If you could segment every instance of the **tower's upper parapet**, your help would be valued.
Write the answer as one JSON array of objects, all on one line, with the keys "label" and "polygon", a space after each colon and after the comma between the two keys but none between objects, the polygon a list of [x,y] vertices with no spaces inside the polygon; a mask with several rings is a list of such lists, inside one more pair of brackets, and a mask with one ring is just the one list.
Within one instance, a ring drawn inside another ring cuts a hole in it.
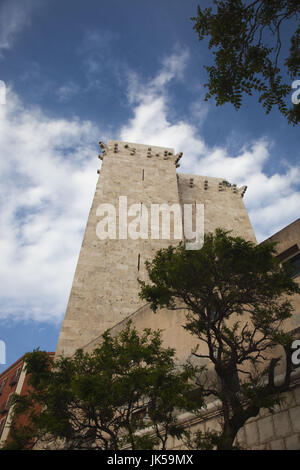
[{"label": "tower's upper parapet", "polygon": [[113,140],[109,140],[106,145],[103,141],[98,142],[103,153],[98,157],[102,160],[106,155],[113,154],[121,153],[131,155],[135,155],[143,157],[152,158],[159,158],[172,161],[176,167],[179,167],[179,161],[182,156],[182,152],[177,154],[174,153],[174,149],[172,148],[156,146],[141,144],[119,141]]},{"label": "tower's upper parapet", "polygon": [[[222,178],[203,176],[198,175],[181,173],[177,173],[178,180],[180,191],[184,190],[185,192],[189,189],[193,189],[195,193],[195,191],[209,194],[212,192],[222,192],[226,193],[231,192],[238,195],[243,198],[245,193],[247,189],[247,186],[238,187],[237,184],[231,184],[226,180]],[[190,190],[190,198],[194,197],[193,196]]]}]

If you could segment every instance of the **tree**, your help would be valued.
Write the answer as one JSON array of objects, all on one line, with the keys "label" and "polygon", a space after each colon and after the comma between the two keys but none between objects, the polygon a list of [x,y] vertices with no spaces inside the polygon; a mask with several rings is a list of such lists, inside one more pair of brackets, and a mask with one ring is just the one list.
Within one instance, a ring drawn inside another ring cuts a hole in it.
[{"label": "tree", "polygon": [[[284,322],[292,315],[292,306],[288,296],[300,292],[300,288],[291,277],[289,266],[281,265],[275,255],[275,244],[268,242],[258,245],[218,229],[215,234],[205,235],[203,248],[199,250],[186,250],[184,244],[159,250],[152,261],[146,263],[150,283],[141,282],[141,298],[149,302],[154,313],[158,308],[183,309],[187,312],[184,328],[199,339],[198,347],[192,353],[199,361],[208,360],[211,367],[200,365],[197,381],[199,396],[215,398],[221,405],[222,431],[218,433],[197,434],[194,444],[199,448],[205,448],[232,449],[239,429],[252,417],[257,416],[261,408],[267,408],[272,411],[275,405],[281,402],[283,392],[289,390],[293,366],[291,362],[291,345],[293,336],[285,331]],[[276,383],[275,378],[280,366],[284,371],[284,378],[281,384]],[[280,349],[278,354],[274,355],[275,348]]]},{"label": "tree", "polygon": [[[194,22],[194,28],[201,42],[205,38],[209,38],[209,49],[213,49],[214,65],[205,66],[210,80],[205,86],[209,87],[205,99],[215,96],[217,106],[228,102],[233,104],[236,109],[240,108],[242,100],[242,92],[251,95],[253,91],[258,92],[260,102],[268,114],[275,105],[283,115],[294,125],[300,123],[300,107],[294,102],[289,108],[286,103],[287,96],[292,97],[292,84],[299,77],[300,65],[300,29],[298,21],[299,17],[299,0],[256,0],[250,1],[235,0],[213,1],[217,9],[214,14],[211,8],[201,9],[199,5],[196,17],[191,18]],[[289,29],[289,52],[282,45],[282,29],[286,35]],[[281,68],[285,76],[283,81]],[[285,57],[282,57],[282,50]]]},{"label": "tree", "polygon": [[114,338],[107,331],[103,336],[103,343],[90,354],[78,349],[73,357],[59,357],[50,368],[49,358],[45,352],[36,350],[26,356],[27,371],[30,375],[30,384],[32,389],[26,396],[15,396],[15,418],[25,415],[27,424],[21,426],[16,418],[12,426],[11,437],[5,449],[24,449],[32,447],[36,442],[45,447],[51,443],[51,448],[112,450],[123,449],[140,449],[165,448],[168,436],[180,437],[185,429],[177,422],[176,410],[185,409],[190,410],[198,405],[187,397],[194,387],[190,381],[194,372],[189,366],[178,368],[174,361],[174,350],[162,347],[160,331],[145,330],[141,335],[128,323],[125,329]]}]

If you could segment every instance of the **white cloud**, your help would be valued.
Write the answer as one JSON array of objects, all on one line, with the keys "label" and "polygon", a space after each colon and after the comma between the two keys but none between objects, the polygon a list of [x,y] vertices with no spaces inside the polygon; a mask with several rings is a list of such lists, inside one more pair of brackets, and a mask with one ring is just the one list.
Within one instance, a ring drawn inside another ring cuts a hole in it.
[{"label": "white cloud", "polygon": [[189,51],[186,49],[182,49],[176,44],[173,54],[164,58],[162,62],[162,67],[158,75],[153,79],[152,84],[155,89],[165,86],[167,84],[174,78],[182,80],[185,73],[183,73],[189,58]]},{"label": "white cloud", "polygon": [[81,121],[77,118],[70,120],[49,118],[39,109],[26,109],[14,93],[9,89],[6,106],[0,106],[0,177],[1,181],[0,196],[3,202],[0,218],[1,222],[0,245],[1,260],[0,269],[0,293],[1,299],[0,314],[2,318],[10,317],[57,321],[61,320],[65,309],[86,220],[96,184],[96,149],[94,145],[99,137],[98,130],[91,122]]},{"label": "white cloud", "polygon": [[166,98],[165,89],[169,82],[175,79],[178,80],[182,80],[184,74],[183,73],[189,58],[189,54],[188,50],[184,49],[179,50],[178,46],[176,46],[173,54],[164,58],[162,61],[161,67],[157,75],[151,80],[149,80],[145,83],[134,71],[127,71],[128,85],[128,99],[131,104],[138,104],[142,103],[149,104],[157,97]]},{"label": "white cloud", "polygon": [[36,0],[4,0],[0,7],[0,57],[3,50],[10,49],[14,42],[17,35],[26,27],[30,26],[30,19],[32,10],[36,3]]},{"label": "white cloud", "polygon": [[156,76],[150,81],[141,83],[138,76],[134,73],[129,76],[128,98],[133,107],[133,117],[129,120],[128,124],[122,127],[120,140],[172,147],[180,151],[183,147],[189,156],[190,164],[193,159],[197,159],[198,155],[204,152],[206,147],[203,139],[197,137],[197,133],[195,128],[190,123],[182,121],[172,122],[171,118],[172,114],[172,110],[168,105],[169,100],[166,88],[170,81],[181,78],[189,56],[188,52],[183,49],[180,53],[176,50],[171,56],[163,60],[161,68]]}]

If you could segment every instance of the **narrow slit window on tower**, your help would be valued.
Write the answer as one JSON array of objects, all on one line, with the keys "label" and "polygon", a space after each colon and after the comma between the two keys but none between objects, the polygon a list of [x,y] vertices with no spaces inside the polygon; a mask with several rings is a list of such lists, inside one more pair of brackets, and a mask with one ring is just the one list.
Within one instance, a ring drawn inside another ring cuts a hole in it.
[{"label": "narrow slit window on tower", "polygon": [[139,272],[140,269],[140,254],[138,254],[138,259],[137,268]]},{"label": "narrow slit window on tower", "polygon": [[142,171],[142,181],[144,181],[144,168]]}]

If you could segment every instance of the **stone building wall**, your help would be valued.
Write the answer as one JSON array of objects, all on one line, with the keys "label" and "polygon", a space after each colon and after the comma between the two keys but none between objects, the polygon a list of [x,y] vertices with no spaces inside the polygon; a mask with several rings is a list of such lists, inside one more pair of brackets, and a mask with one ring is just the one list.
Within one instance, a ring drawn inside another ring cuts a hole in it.
[{"label": "stone building wall", "polygon": [[[235,444],[244,450],[300,450],[300,382],[298,376],[293,388],[289,393],[285,394],[286,402],[276,408],[273,414],[266,409],[262,409],[257,417],[249,419],[244,427],[239,432]],[[208,408],[201,413],[197,418],[187,414],[182,416],[182,420],[191,431],[201,430],[203,432],[210,430],[218,431],[220,428],[220,417],[218,407],[211,404]],[[184,450],[186,447],[182,441],[175,438],[170,438],[168,444],[168,449],[173,450]]]}]

